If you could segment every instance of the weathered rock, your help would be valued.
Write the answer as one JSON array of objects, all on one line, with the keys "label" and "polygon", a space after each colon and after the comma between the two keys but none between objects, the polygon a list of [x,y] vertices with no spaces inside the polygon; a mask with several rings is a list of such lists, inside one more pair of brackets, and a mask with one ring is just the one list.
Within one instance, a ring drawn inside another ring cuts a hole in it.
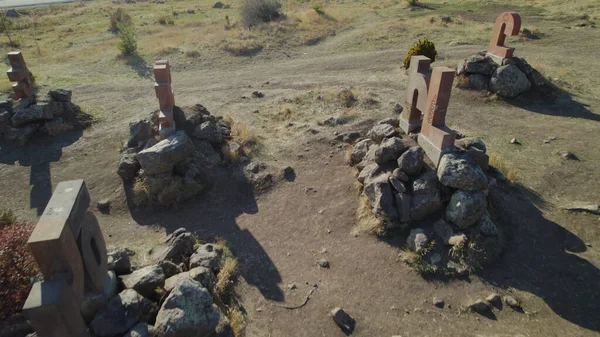
[{"label": "weathered rock", "polygon": [[513,309],[517,310],[521,310],[521,307],[519,303],[514,297],[507,295],[505,295],[503,299],[504,299],[504,303],[511,307]]},{"label": "weathered rock", "polygon": [[20,16],[20,14],[14,9],[10,9],[6,11],[6,17],[12,18],[16,18]]},{"label": "weathered rock", "polygon": [[330,117],[322,122],[321,124],[327,126],[336,126],[345,124],[349,121],[346,118],[342,117]]},{"label": "weathered rock", "polygon": [[394,137],[383,140],[380,145],[375,152],[375,162],[379,164],[383,164],[392,161],[396,161],[401,154],[409,148],[406,142],[401,139],[397,137]]},{"label": "weathered rock", "polygon": [[462,229],[469,228],[482,217],[486,210],[486,202],[484,193],[479,191],[468,191],[458,190],[453,194],[449,203],[446,209],[446,218],[456,226]]},{"label": "weathered rock", "polygon": [[469,306],[474,311],[478,313],[484,313],[490,310],[490,308],[489,303],[486,302],[480,299],[479,299]]},{"label": "weathered rock", "polygon": [[137,158],[141,166],[147,174],[151,175],[168,172],[178,163],[190,157],[194,152],[194,145],[188,137],[183,131],[178,131],[153,146],[138,153]]},{"label": "weathered rock", "polygon": [[535,87],[539,88],[544,87],[547,85],[547,81],[545,77],[538,71],[534,69],[533,69],[531,73],[527,75],[527,77],[531,84]]},{"label": "weathered rock", "polygon": [[105,309],[108,305],[111,299],[115,297],[117,292],[117,277],[114,271],[109,271],[107,275],[106,283],[102,292],[90,294],[86,294],[82,303],[81,304],[81,313],[83,317],[86,322],[91,322],[97,313]]},{"label": "weathered rock", "polygon": [[427,248],[429,243],[429,238],[420,227],[415,229],[411,230],[406,242],[409,249],[417,253],[419,253],[423,250]]},{"label": "weathered rock", "polygon": [[443,204],[438,187],[437,177],[435,172],[429,172],[424,174],[418,179],[413,182],[413,194],[411,208],[411,219],[416,220],[422,220],[433,214],[435,214],[443,208]]},{"label": "weathered rock", "polygon": [[209,290],[212,290],[215,284],[216,280],[215,274],[209,268],[203,267],[196,267],[188,271],[172,276],[165,281],[164,287],[165,291],[169,292],[173,289],[180,283],[184,280],[188,278],[200,283],[203,287]]},{"label": "weathered rock", "polygon": [[467,150],[473,147],[478,149],[486,153],[487,149],[485,143],[481,140],[477,138],[471,137],[464,137],[466,138],[459,139],[455,141],[455,145],[460,148]]},{"label": "weathered rock", "polygon": [[370,179],[366,185],[363,192],[369,199],[373,208],[372,211],[375,215],[386,217],[393,219],[397,218],[397,211],[396,209],[391,186],[386,175],[383,175],[376,178]]},{"label": "weathered rock", "polygon": [[213,122],[207,121],[196,127],[195,132],[194,130],[193,136],[198,139],[207,141],[211,143],[220,143],[223,141],[223,137],[219,128]]},{"label": "weathered rock", "polygon": [[439,299],[435,297],[434,296],[433,301],[434,306],[438,307],[439,308],[443,308],[445,304],[443,300],[441,299]]},{"label": "weathered rock", "polygon": [[393,172],[391,176],[403,182],[408,182],[409,180],[409,179],[408,175],[398,168],[396,168]]},{"label": "weathered rock", "polygon": [[397,133],[396,129],[392,126],[387,124],[383,124],[379,125],[375,125],[367,134],[367,137],[371,138],[373,141],[379,144],[383,139],[391,137],[397,134]]},{"label": "weathered rock", "polygon": [[351,165],[355,165],[362,161],[366,155],[368,151],[370,146],[373,145],[373,141],[370,139],[365,139],[361,141],[360,141],[354,146],[350,155],[350,163]]},{"label": "weathered rock", "polygon": [[400,169],[404,172],[409,175],[416,175],[420,173],[423,167],[424,163],[424,153],[423,149],[419,146],[413,146],[401,155],[397,160],[398,165]]},{"label": "weathered rock", "polygon": [[115,248],[107,250],[108,260],[108,269],[114,271],[117,275],[130,274],[131,270],[130,256],[132,256],[136,253],[128,249],[124,248]]},{"label": "weathered rock", "polygon": [[328,269],[330,268],[330,264],[328,260],[324,259],[320,259],[316,262],[319,267],[323,268]]},{"label": "weathered rock", "polygon": [[219,1],[217,1],[213,6],[213,8],[218,9],[224,8],[226,5],[223,3]]},{"label": "weathered rock", "polygon": [[295,180],[296,176],[295,170],[290,166],[288,166],[283,169],[283,176],[284,180],[291,182],[292,182]]},{"label": "weathered rock", "polygon": [[57,102],[70,102],[71,100],[72,95],[72,91],[64,89],[58,89],[56,90],[52,90],[48,92],[48,96],[53,100]]},{"label": "weathered rock", "polygon": [[245,166],[245,170],[251,173],[259,173],[259,172],[261,169],[261,167],[259,163],[257,162],[250,162]]},{"label": "weathered rock", "polygon": [[25,109],[17,108],[14,115],[12,117],[12,122],[13,126],[18,127],[25,124],[37,121],[48,120],[52,119],[53,117],[49,110],[45,109],[45,105],[33,105]]},{"label": "weathered rock", "polygon": [[385,124],[390,125],[395,128],[398,128],[399,126],[399,122],[398,118],[389,117],[391,118],[386,118],[377,122],[376,125],[381,125]]},{"label": "weathered rock", "polygon": [[252,92],[252,96],[256,98],[262,98],[264,97],[264,93],[261,93],[263,92],[257,90]]},{"label": "weathered rock", "polygon": [[453,234],[454,233],[452,227],[442,219],[438,220],[433,226],[433,230],[434,232],[441,241],[445,244],[449,244],[449,241]]},{"label": "weathered rock", "polygon": [[482,235],[485,236],[491,237],[499,235],[498,234],[498,230],[496,226],[487,214],[484,214],[482,218],[479,221],[478,226]]},{"label": "weathered rock", "polygon": [[146,143],[150,139],[152,130],[151,129],[151,125],[149,121],[145,120],[139,120],[141,121],[134,122],[129,124],[129,128],[130,132],[127,144],[128,147],[137,147],[141,143]]},{"label": "weathered rock", "polygon": [[510,98],[515,97],[524,92],[530,89],[531,85],[527,77],[516,65],[509,65],[498,67],[493,74],[490,83],[490,90],[502,97]]},{"label": "weathered rock", "polygon": [[437,173],[439,180],[443,185],[459,189],[472,191],[475,190],[483,190],[487,189],[488,185],[487,177],[480,167],[463,155],[453,154],[447,154],[442,157],[438,166]]},{"label": "weathered rock", "polygon": [[438,265],[442,260],[442,258],[440,254],[436,252],[429,254],[429,260],[430,264],[434,265]]},{"label": "weathered rock", "polygon": [[402,193],[406,191],[406,189],[403,183],[399,180],[391,176],[389,177],[389,181],[392,186],[396,192]]},{"label": "weathered rock", "polygon": [[225,314],[221,311],[220,314],[220,320],[216,328],[215,329],[215,333],[209,337],[235,337],[235,335],[231,326],[231,324],[229,320]]},{"label": "weathered rock", "polygon": [[128,275],[122,276],[121,277],[123,283],[126,288],[133,289],[142,295],[146,297],[152,298],[156,296],[155,289],[164,287],[165,276],[162,268],[157,265],[152,265],[139,269]]},{"label": "weathered rock", "polygon": [[340,141],[350,144],[361,137],[361,133],[357,131],[349,131],[347,132],[342,132],[335,136],[333,140]]},{"label": "weathered rock", "polygon": [[334,321],[342,330],[347,335],[351,334],[354,330],[356,323],[355,319],[344,311],[344,310],[336,306],[331,312],[332,317]]},{"label": "weathered rock", "polygon": [[50,136],[54,136],[60,134],[71,131],[75,129],[75,125],[66,121],[66,120],[60,117],[54,117],[53,119],[42,122],[40,126],[39,131],[44,133]]},{"label": "weathered rock", "polygon": [[466,60],[464,64],[464,71],[468,74],[479,74],[489,76],[495,70],[497,66],[492,60],[481,55],[474,55]]},{"label": "weathered rock", "polygon": [[400,103],[395,103],[393,109],[394,113],[399,114],[401,114],[402,113],[404,108],[403,107]]},{"label": "weathered rock", "polygon": [[496,294],[497,293],[492,293],[486,297],[486,301],[493,304],[497,304],[500,303],[501,299],[500,295]]},{"label": "weathered rock", "polygon": [[453,246],[463,246],[467,243],[468,239],[466,235],[462,233],[456,233],[458,234],[453,234],[448,240],[448,245]]},{"label": "weathered rock", "polygon": [[361,163],[358,164],[357,167],[358,168],[364,164],[362,163],[367,163],[364,166],[368,165],[368,163],[371,163],[375,162],[376,157],[376,153],[380,145],[374,144],[369,147],[369,149],[366,154]]},{"label": "weathered rock", "polygon": [[170,261],[176,264],[187,261],[189,257],[194,251],[194,247],[195,239],[192,233],[188,232],[183,228],[179,228],[168,236],[162,244],[150,250],[148,255],[148,259],[157,263],[164,260]]},{"label": "weathered rock", "polygon": [[110,301],[106,309],[99,313],[93,320],[90,326],[96,337],[109,337],[120,336],[129,331],[135,325],[139,322],[148,322],[153,320],[158,310],[157,306],[149,300],[142,296],[134,290],[130,289],[126,289]]},{"label": "weathered rock", "polygon": [[375,163],[374,163],[364,167],[360,172],[357,178],[357,179],[360,183],[365,184],[372,178],[375,177],[381,173],[381,170],[379,165]]},{"label": "weathered rock", "polygon": [[163,260],[158,263],[158,265],[163,271],[165,278],[166,280],[174,275],[176,275],[182,273],[183,271],[179,266],[172,262],[167,260]]},{"label": "weathered rock", "polygon": [[5,129],[10,125],[11,121],[11,113],[8,111],[3,111],[1,112],[0,113],[0,133],[4,132]]},{"label": "weathered rock", "polygon": [[124,180],[132,180],[137,174],[140,168],[140,165],[137,159],[137,153],[130,153],[124,152],[121,157],[117,170],[118,175]]},{"label": "weathered rock", "polygon": [[6,142],[15,144],[19,146],[24,146],[34,133],[39,129],[39,125],[31,123],[33,124],[28,124],[21,127],[7,127],[4,131],[3,137]]},{"label": "weathered rock", "polygon": [[130,331],[126,333],[123,337],[152,337],[153,335],[153,331],[154,327],[153,326],[146,323],[139,323],[133,327]]},{"label": "weathered rock", "polygon": [[413,183],[413,192],[415,195],[424,194],[429,194],[438,191],[438,180],[437,176],[435,172],[431,171],[423,174],[417,179]]},{"label": "weathered rock", "polygon": [[193,268],[201,266],[213,270],[213,271],[221,269],[221,258],[223,254],[223,248],[215,244],[209,243],[200,246],[190,257],[190,268]]},{"label": "weathered rock", "polygon": [[213,301],[210,293],[197,282],[190,279],[185,279],[174,288],[164,302],[157,316],[154,328],[154,337],[177,337],[184,336],[207,337],[213,333],[219,322],[220,318],[220,311]]},{"label": "weathered rock", "polygon": [[489,77],[479,74],[473,74],[468,76],[469,80],[469,86],[471,89],[478,90],[486,90],[488,89]]},{"label": "weathered rock", "polygon": [[483,172],[485,172],[489,170],[489,157],[487,154],[480,150],[474,147],[467,149],[466,153],[472,160],[475,163],[480,167]]},{"label": "weathered rock", "polygon": [[403,193],[396,193],[395,196],[396,207],[398,215],[398,219],[400,223],[408,223],[411,219],[411,212],[412,198],[409,194]]}]

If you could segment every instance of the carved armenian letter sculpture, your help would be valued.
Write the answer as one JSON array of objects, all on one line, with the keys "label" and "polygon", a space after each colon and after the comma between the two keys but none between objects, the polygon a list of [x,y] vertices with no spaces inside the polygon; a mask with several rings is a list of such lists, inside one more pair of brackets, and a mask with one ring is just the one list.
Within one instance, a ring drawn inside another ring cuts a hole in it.
[{"label": "carved armenian letter sculpture", "polygon": [[427,99],[427,95],[431,72],[430,65],[432,60],[425,56],[420,55],[416,56],[412,56],[409,71],[409,75],[408,84],[406,92],[406,101],[410,108],[404,110],[400,116],[399,121],[400,127],[407,133],[411,132],[417,129],[421,126],[421,115],[425,110]]},{"label": "carved armenian letter sculpture", "polygon": [[445,124],[445,118],[449,101],[451,94],[453,81],[455,74],[455,70],[447,67],[435,67],[432,72],[425,111],[421,131],[418,137],[418,142],[425,152],[437,168],[437,166],[442,155],[454,148],[454,143],[456,136],[455,132],[449,129]]},{"label": "carved armenian letter sculpture", "polygon": [[12,86],[16,100],[23,97],[32,96],[34,93],[34,87],[30,72],[27,67],[26,63],[23,57],[21,51],[17,52],[8,52],[8,59],[11,65],[11,67],[7,72],[8,77],[11,82],[15,82]]},{"label": "carved armenian letter sculpture", "polygon": [[504,12],[498,16],[492,33],[492,38],[489,46],[487,55],[492,57],[496,61],[513,56],[514,48],[504,46],[506,36],[513,36],[518,35],[521,27],[521,19],[518,13],[512,12]]},{"label": "carved armenian letter sculpture", "polygon": [[162,140],[167,137],[175,131],[175,123],[173,117],[173,108],[175,104],[173,91],[171,85],[171,76],[169,63],[165,60],[160,60],[155,63],[153,70],[155,77],[155,89],[156,95],[159,101],[160,112],[159,113],[159,136]]}]

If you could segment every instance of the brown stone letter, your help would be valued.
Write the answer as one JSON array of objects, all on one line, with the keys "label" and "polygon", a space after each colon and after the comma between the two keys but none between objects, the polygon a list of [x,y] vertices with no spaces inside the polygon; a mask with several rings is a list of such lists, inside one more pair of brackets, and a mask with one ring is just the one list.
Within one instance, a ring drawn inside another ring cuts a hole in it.
[{"label": "brown stone letter", "polygon": [[417,129],[421,126],[421,114],[424,112],[427,100],[427,95],[431,71],[430,66],[431,60],[425,56],[418,55],[420,56],[412,56],[409,71],[409,75],[408,84],[406,92],[406,101],[410,108],[411,109],[405,109],[400,116],[399,121],[400,127],[407,133],[411,132]]},{"label": "brown stone letter", "polygon": [[518,13],[512,12],[504,12],[498,16],[493,30],[492,37],[488,50],[488,54],[491,54],[500,58],[507,58],[513,56],[514,48],[505,47],[504,44],[506,36],[511,36],[518,35],[521,25],[521,19]]}]

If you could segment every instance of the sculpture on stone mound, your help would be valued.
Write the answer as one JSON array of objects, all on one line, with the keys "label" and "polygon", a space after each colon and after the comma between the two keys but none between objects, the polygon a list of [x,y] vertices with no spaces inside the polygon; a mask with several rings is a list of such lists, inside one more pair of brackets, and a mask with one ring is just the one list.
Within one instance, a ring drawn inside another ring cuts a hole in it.
[{"label": "sculpture on stone mound", "polygon": [[421,116],[425,109],[427,98],[427,94],[431,73],[431,59],[425,56],[418,55],[411,57],[411,61],[409,69],[409,73],[408,86],[406,92],[406,102],[410,108],[404,110],[400,116],[399,121],[400,127],[407,133],[411,132],[417,129],[421,126]]},{"label": "sculpture on stone mound", "polygon": [[24,313],[39,336],[58,337],[90,337],[81,314],[80,309],[84,294],[103,292],[108,275],[107,257],[105,243],[97,220],[93,214],[87,211],[90,201],[89,194],[83,180],[73,180],[59,183],[28,241],[28,245],[45,280],[36,282],[33,286],[23,308]]},{"label": "sculpture on stone mound", "polygon": [[156,95],[159,101],[159,105],[160,111],[158,116],[159,126],[159,138],[163,139],[167,137],[176,130],[173,114],[173,109],[175,105],[174,94],[171,85],[171,76],[169,63],[165,60],[160,60],[155,63],[153,70],[155,78],[155,89]]},{"label": "sculpture on stone mound", "polygon": [[28,69],[25,61],[20,51],[16,52],[8,52],[8,59],[12,67],[6,72],[10,81],[15,83],[12,86],[16,99],[34,95],[34,84],[31,75],[31,73]]},{"label": "sculpture on stone mound", "polygon": [[497,61],[502,59],[512,57],[514,52],[514,48],[504,46],[506,36],[513,36],[518,35],[521,27],[521,19],[519,14],[514,12],[504,12],[498,16],[492,33],[492,38],[488,50],[487,56],[489,56],[498,63],[503,64]]}]

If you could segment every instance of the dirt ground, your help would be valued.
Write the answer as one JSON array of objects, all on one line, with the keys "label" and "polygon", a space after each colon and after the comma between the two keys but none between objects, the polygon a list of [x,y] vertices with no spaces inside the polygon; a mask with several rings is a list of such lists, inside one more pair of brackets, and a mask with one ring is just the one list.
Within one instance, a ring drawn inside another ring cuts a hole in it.
[{"label": "dirt ground", "polygon": [[[501,222],[509,237],[504,255],[493,266],[465,280],[427,281],[397,260],[403,237],[384,240],[365,235],[354,235],[355,213],[358,201],[353,170],[345,164],[344,149],[330,142],[336,132],[359,129],[369,122],[392,116],[392,103],[403,102],[407,76],[400,66],[406,48],[339,52],[340,46],[353,37],[351,29],[315,46],[300,48],[290,57],[245,59],[237,63],[183,67],[173,64],[173,83],[177,105],[186,106],[201,103],[215,115],[226,115],[247,123],[258,135],[262,145],[257,158],[274,167],[292,166],[297,174],[294,182],[281,182],[267,194],[255,195],[248,183],[227,172],[217,179],[214,188],[176,210],[155,211],[133,207],[116,172],[120,146],[128,133],[127,123],[146,116],[157,105],[149,78],[72,86],[74,102],[87,106],[101,106],[106,115],[89,130],[52,139],[36,139],[20,150],[2,149],[0,156],[0,204],[17,212],[19,216],[35,223],[58,181],[84,178],[94,203],[107,197],[112,201],[110,214],[97,213],[108,246],[126,246],[137,251],[136,263],[143,264],[143,253],[177,228],[186,227],[207,241],[222,236],[240,258],[240,277],[236,291],[247,314],[246,336],[344,336],[327,313],[340,305],[358,321],[353,336],[596,336],[600,330],[600,236],[598,215],[563,212],[558,206],[574,201],[598,202],[600,157],[594,145],[600,143],[600,100],[589,92],[579,91],[554,103],[494,100],[483,94],[454,89],[446,122],[464,135],[482,137],[490,151],[500,155],[519,172],[516,185],[501,185],[491,197],[501,210]],[[505,307],[486,316],[463,311],[470,302],[494,292],[511,295],[521,301],[524,313]],[[352,111],[315,97],[334,93],[346,86],[363,97],[374,96],[381,104]],[[486,46],[472,45],[445,45],[439,64],[453,64]],[[347,114],[354,119],[348,126],[328,127],[316,124],[328,117]],[[547,46],[518,44],[517,54],[533,59]],[[277,306],[300,304],[313,286],[318,286],[304,307],[292,311]],[[572,151],[580,161],[566,161],[556,154],[560,151]],[[330,261],[331,269],[320,269],[315,262],[322,257]],[[445,300],[444,310],[432,306],[433,296]],[[263,99],[250,98],[254,89],[266,93]],[[289,105],[290,113],[281,115],[281,108]],[[585,72],[586,68],[578,63],[574,71]],[[542,141],[554,136],[558,138],[547,145]],[[522,145],[508,143],[515,136]],[[588,32],[589,36],[598,38],[598,32]],[[569,58],[583,57],[577,51]]]}]

